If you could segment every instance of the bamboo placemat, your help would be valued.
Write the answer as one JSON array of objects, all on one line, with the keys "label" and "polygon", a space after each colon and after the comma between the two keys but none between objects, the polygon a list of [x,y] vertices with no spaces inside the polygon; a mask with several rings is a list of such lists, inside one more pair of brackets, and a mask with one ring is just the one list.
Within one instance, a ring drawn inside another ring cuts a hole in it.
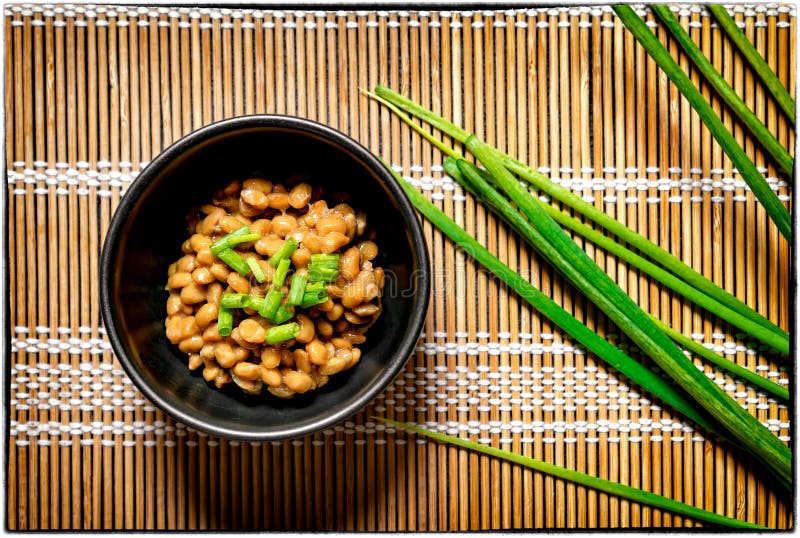
[{"label": "bamboo placemat", "polygon": [[[242,114],[277,112],[312,118],[342,130],[388,160],[484,244],[570,310],[621,344],[612,327],[443,173],[440,154],[357,90],[386,83],[533,165],[677,255],[781,325],[790,327],[789,250],[699,119],[609,9],[603,7],[496,11],[321,11],[6,4],[5,11],[5,94],[11,351],[4,365],[10,381],[7,493],[9,529],[287,529],[422,530],[579,527],[687,527],[692,522],[467,452],[409,437],[375,422],[372,416],[409,420],[656,492],[724,514],[780,528],[790,527],[792,504],[742,452],[711,440],[573,344],[424,223],[434,270],[432,302],[423,337],[403,373],[383,395],[343,424],[306,438],[284,443],[244,444],[213,438],[176,423],[145,400],[126,377],[113,355],[98,313],[98,256],[109,220],[125,191],[150,159],[185,133],[216,120]],[[787,364],[767,357],[717,319],[676,299],[642,276],[587,246],[596,259],[645,307],[737,363],[788,385]],[[786,146],[793,147],[793,130],[705,9],[681,5],[679,18],[729,81]],[[792,7],[777,5],[733,7],[736,20],[794,94],[795,21]],[[780,437],[790,440],[789,409],[763,394],[698,362],[707,374]],[[705,84],[701,86],[785,201],[790,187]]]}]

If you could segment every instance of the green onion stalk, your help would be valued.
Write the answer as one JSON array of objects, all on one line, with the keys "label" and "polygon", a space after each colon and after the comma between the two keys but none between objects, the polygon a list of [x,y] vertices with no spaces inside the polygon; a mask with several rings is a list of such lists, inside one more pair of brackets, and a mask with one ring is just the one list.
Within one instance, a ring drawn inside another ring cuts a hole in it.
[{"label": "green onion stalk", "polygon": [[793,126],[795,122],[795,101],[764,59],[741,30],[723,5],[708,4],[704,6],[714,15],[720,26],[743,55],[763,82],[766,88],[772,93],[780,107],[789,119]]},{"label": "green onion stalk", "polygon": [[466,253],[494,274],[534,308],[548,318],[589,351],[626,376],[640,387],[670,406],[696,424],[713,433],[721,434],[722,429],[702,411],[679,389],[633,359],[575,318],[554,301],[532,285],[515,271],[506,265],[479,243],[456,223],[430,202],[419,192],[402,179],[396,172],[390,169],[399,184],[405,191],[414,207],[461,248]]},{"label": "green onion stalk", "polygon": [[[469,151],[481,161],[505,193],[511,198],[544,238],[540,248],[552,263],[580,290],[603,311],[648,355],[709,413],[724,426],[737,442],[762,460],[786,489],[791,487],[791,453],[787,447],[698,370],[673,343],[627,295],[576,245],[541,207],[540,202],[529,194],[507,170],[508,159],[497,151],[461,129],[449,123],[447,134],[464,143]],[[375,91],[380,95],[381,87]]]},{"label": "green onion stalk", "polygon": [[425,429],[413,424],[404,423],[384,418],[374,417],[376,419],[400,429],[430,438],[438,442],[460,447],[498,458],[552,476],[635,502],[653,507],[715,525],[741,529],[764,529],[765,527],[717,514],[650,492],[558,466],[553,464],[462,438]]},{"label": "green onion stalk", "polygon": [[[622,241],[635,248],[684,281],[688,286],[677,286],[674,291],[681,294],[691,286],[741,316],[757,323],[773,333],[778,340],[771,347],[780,350],[788,350],[789,342],[788,334],[749,306],[690,267],[678,258],[566,189],[554,183],[550,179],[507,155],[499,154],[507,168],[538,190],[570,207],[618,237]],[[384,104],[406,123],[453,160],[463,158],[461,154],[433,136],[410,119],[404,111],[423,120],[457,141],[464,143],[471,134],[466,131],[386,87],[378,86],[373,93],[364,92],[370,97]],[[653,265],[636,264],[642,258],[638,256],[628,262],[654,278],[659,278],[651,269]],[[731,322],[735,325],[742,318],[737,317]],[[591,229],[585,225],[582,230]]]},{"label": "green onion stalk", "polygon": [[791,241],[792,229],[791,218],[786,208],[742,148],[683,70],[644,22],[628,5],[618,4],[612,6],[618,17],[680,91],[695,111],[736,167],[743,178],[786,240]]},{"label": "green onion stalk", "polygon": [[793,158],[786,149],[749,108],[711,63],[683,27],[668,5],[664,4],[652,4],[651,9],[662,21],[700,71],[719,95],[750,130],[753,135],[776,161],[780,170],[787,174],[791,174],[793,167]]},{"label": "green onion stalk", "polygon": [[472,135],[466,141],[466,147],[485,167],[508,197],[512,199],[541,235],[545,242],[538,247],[550,263],[566,276],[568,280],[613,321],[632,341],[713,417],[724,426],[735,441],[762,461],[786,489],[791,489],[792,465],[792,452],[771,432],[696,368],[674,343],[653,323],[649,317],[564,231],[542,208],[540,202],[528,192],[506,168],[494,149]]},{"label": "green onion stalk", "polygon": [[[651,276],[656,280],[679,293],[691,301],[739,328],[783,354],[789,354],[789,340],[722,304],[649,261],[587,225],[549,205],[542,204],[542,208],[558,223],[576,232],[598,246]],[[448,156],[444,163],[444,168],[446,172],[479,199],[489,205],[507,222],[519,232],[526,230],[523,234],[531,245],[535,247],[539,242],[528,234],[532,233],[530,225],[503,196],[496,192],[488,183],[492,179],[490,175],[464,160],[455,160]],[[462,173],[462,169],[467,169],[469,174]]]}]

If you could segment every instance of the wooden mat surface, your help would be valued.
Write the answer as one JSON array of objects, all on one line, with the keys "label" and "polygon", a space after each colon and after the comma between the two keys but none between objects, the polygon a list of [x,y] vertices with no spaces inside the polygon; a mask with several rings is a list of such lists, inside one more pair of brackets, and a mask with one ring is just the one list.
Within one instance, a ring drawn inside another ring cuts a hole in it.
[{"label": "wooden mat surface", "polygon": [[[410,437],[374,422],[372,415],[408,420],[649,490],[734,517],[782,528],[791,527],[791,503],[742,452],[713,441],[573,343],[491,279],[425,222],[434,272],[431,308],[419,346],[401,376],[364,411],[331,429],[291,442],[254,444],[217,440],[175,422],[147,402],[126,377],[112,353],[98,313],[98,257],[106,229],[119,200],[147,162],[182,135],[210,122],[235,115],[277,112],[312,118],[346,132],[388,160],[476,237],[545,292],[618,342],[614,329],[441,171],[442,155],[357,91],[386,83],[538,168],[668,249],[787,329],[790,321],[790,251],[693,111],[606,7],[496,11],[316,11],[5,4],[4,27],[8,268],[10,289],[10,349],[3,366],[10,375],[7,478],[7,524],[9,529],[277,529],[429,530],[693,526],[693,522],[479,456]],[[600,251],[590,251],[640,304],[737,363],[788,385],[786,363],[766,356],[719,320],[683,302]],[[709,15],[699,7],[682,6],[679,18],[729,81],[788,148],[794,146],[792,129]],[[776,4],[732,9],[748,35],[794,94],[795,24],[793,8]],[[785,441],[791,438],[788,407],[698,361],[710,377]],[[713,94],[712,102],[785,201],[790,187]]]}]

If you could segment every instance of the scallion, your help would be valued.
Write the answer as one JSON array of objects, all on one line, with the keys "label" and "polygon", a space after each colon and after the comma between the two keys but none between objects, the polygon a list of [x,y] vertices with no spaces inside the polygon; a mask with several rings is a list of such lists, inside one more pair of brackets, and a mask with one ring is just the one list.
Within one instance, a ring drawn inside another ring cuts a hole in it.
[{"label": "scallion", "polygon": [[293,275],[288,298],[287,303],[291,305],[300,305],[302,302],[306,285],[308,278],[307,274],[299,274],[297,273]]},{"label": "scallion", "polygon": [[216,255],[217,257],[242,276],[246,276],[249,274],[250,268],[248,264],[243,257],[233,250],[229,248],[219,251]]},{"label": "scallion", "polygon": [[283,285],[289,270],[290,264],[290,260],[287,258],[282,258],[279,262],[276,270],[273,276],[272,284],[273,288],[278,289]]},{"label": "scallion", "polygon": [[328,283],[321,281],[309,281],[306,285],[304,289],[304,293],[318,292],[322,291],[323,292],[327,290]]},{"label": "scallion", "polygon": [[268,259],[268,263],[276,268],[281,260],[289,258],[299,246],[297,240],[292,237],[287,237],[286,239],[279,249]]},{"label": "scallion", "polygon": [[258,311],[261,316],[269,320],[273,319],[280,305],[284,295],[278,289],[270,289],[265,298],[261,308]]},{"label": "scallion", "polygon": [[251,233],[248,226],[243,226],[228,234],[210,245],[210,250],[216,257],[221,252],[227,249],[230,249],[239,244],[258,240],[261,236],[256,233]]},{"label": "scallion", "polygon": [[329,282],[334,282],[338,276],[338,272],[339,254],[311,254],[310,261],[308,267],[308,276],[311,281]]},{"label": "scallion", "polygon": [[665,510],[711,524],[734,528],[749,529],[766,529],[759,525],[731,518],[698,508],[654,493],[593,476],[497,448],[454,436],[425,429],[412,424],[404,423],[376,416],[375,419],[405,430],[428,437],[439,442],[461,447],[505,460],[534,470],[549,475],[632,501]]},{"label": "scallion", "polygon": [[248,296],[248,300],[246,306],[246,307],[254,310],[259,311],[263,308],[265,300],[263,297],[261,297],[250,295],[252,296]]},{"label": "scallion", "polygon": [[706,8],[712,13],[721,27],[763,81],[765,86],[773,95],[781,108],[794,126],[795,121],[795,101],[764,59],[737,25],[736,21],[731,17],[724,5],[706,4]]},{"label": "scallion", "polygon": [[227,308],[242,308],[249,307],[250,296],[248,294],[232,293],[223,293],[220,298],[220,306]]},{"label": "scallion", "polygon": [[750,130],[753,135],[775,160],[782,171],[787,174],[791,174],[793,167],[793,158],[786,149],[758,118],[714,67],[683,27],[668,5],[664,4],[651,4],[650,8],[662,21],[700,71],[723,100],[729,105],[732,110]]},{"label": "scallion", "polygon": [[695,110],[714,138],[731,160],[760,203],[786,240],[791,242],[792,232],[791,218],[786,208],[758,170],[753,162],[711,107],[683,70],[644,22],[629,5],[616,4],[611,6],[620,19],[632,34],[675,85]]},{"label": "scallion", "polygon": [[650,319],[584,251],[570,239],[560,227],[540,206],[540,202],[528,193],[504,166],[502,161],[490,147],[472,135],[466,141],[466,147],[485,167],[505,192],[538,230],[544,239],[544,244],[539,245],[540,250],[555,267],[561,272],[599,308],[645,353],[652,359],[681,387],[721,423],[741,446],[761,459],[785,488],[791,489],[792,465],[792,452],[772,433],[696,368],[677,347]]},{"label": "scallion", "polygon": [[294,315],[294,306],[286,303],[279,307],[274,317],[273,318],[273,322],[277,324],[281,324],[291,319]]},{"label": "scallion", "polygon": [[[700,306],[782,353],[789,354],[789,339],[761,325],[720,303],[668,272],[587,225],[549,205],[541,204],[542,208],[558,223],[578,233],[598,246],[651,276],[656,280]],[[475,196],[488,205],[526,239],[535,249],[541,240],[537,238],[538,233],[533,227],[505,198],[489,185],[492,176],[469,162],[448,157],[444,163],[445,171]]]},{"label": "scallion", "polygon": [[[497,151],[507,168],[538,190],[566,205],[598,224],[699,290],[735,311],[771,330],[786,340],[789,336],[784,331],[736,297],[690,267],[677,257],[584,200],[567,189],[555,183],[549,178],[507,155]],[[461,128],[386,87],[377,86],[374,93],[366,94],[388,107],[410,127],[449,156],[455,158],[462,158],[458,152],[444,144],[430,133],[411,120],[403,111],[410,113],[428,123],[459,142],[464,143],[470,134]]]},{"label": "scallion", "polygon": [[299,323],[294,322],[273,326],[266,330],[265,342],[270,345],[272,345],[295,338],[299,332]]},{"label": "scallion", "polygon": [[[475,196],[490,207],[507,222],[533,247],[542,240],[538,233],[527,220],[514,209],[508,201],[488,185],[484,178],[489,177],[487,173],[478,169],[475,165],[462,160],[456,161],[448,159],[444,164],[445,170]],[[658,280],[672,287],[684,286],[693,290],[684,294],[690,299],[697,291],[682,282],[675,283],[676,278],[650,263],[594,230],[550,206],[542,204],[543,208],[558,222],[576,231],[597,245],[637,267],[643,267]],[[650,316],[654,323],[680,346],[709,361],[721,368],[783,399],[788,400],[788,391],[779,385],[734,363],[723,358],[674,330],[653,316]],[[702,296],[702,304],[710,311],[729,321],[738,315],[706,296]],[[757,325],[751,330],[763,330],[763,327]]]},{"label": "scallion", "polygon": [[228,336],[232,333],[233,319],[233,315],[230,309],[227,308],[220,305],[218,310],[217,331],[221,336]]},{"label": "scallion", "polygon": [[548,318],[578,342],[582,344],[590,351],[643,388],[697,424],[712,432],[719,432],[718,428],[681,393],[665,380],[631,358],[575,318],[551,299],[533,286],[515,271],[507,266],[472,237],[462,228],[431,203],[418,191],[406,183],[387,165],[417,210],[468,254],[505,283],[533,307]]},{"label": "scallion", "polygon": [[324,291],[317,291],[313,292],[308,292],[303,295],[301,302],[299,306],[305,309],[310,308],[316,305],[324,303],[328,300],[328,294]]},{"label": "scallion", "polygon": [[255,257],[248,257],[246,260],[249,267],[254,277],[258,283],[262,283],[266,280],[266,276],[263,270]]}]

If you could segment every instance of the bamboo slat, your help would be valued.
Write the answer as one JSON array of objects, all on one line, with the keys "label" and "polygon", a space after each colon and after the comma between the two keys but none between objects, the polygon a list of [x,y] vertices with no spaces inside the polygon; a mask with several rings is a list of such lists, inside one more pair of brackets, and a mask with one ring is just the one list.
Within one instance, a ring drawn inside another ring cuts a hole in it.
[{"label": "bamboo slat", "polygon": [[[627,344],[614,328],[507,228],[442,172],[442,154],[358,90],[386,83],[527,163],[659,244],[788,330],[793,319],[790,306],[791,252],[694,112],[607,7],[418,11],[298,10],[19,4],[4,6],[6,200],[10,351],[4,365],[10,373],[6,516],[10,530],[164,529],[177,530],[220,529],[418,531],[510,529],[695,527],[696,523],[459,449],[432,444],[381,425],[372,416],[415,422],[655,492],[723,514],[782,529],[792,528],[792,503],[739,451],[709,438],[574,344],[424,222],[434,272],[430,310],[417,348],[397,380],[362,412],[325,431],[294,441],[254,444],[218,439],[176,422],[142,398],[115,359],[99,316],[97,266],[104,235],[120,199],[148,161],[183,135],[210,122],[244,114],[279,113],[309,117],[345,132],[385,159],[477,239],[568,310],[617,344]],[[788,386],[791,370],[715,318],[689,304],[587,243],[585,249],[644,308],[741,365]],[[680,21],[712,62],[782,143],[793,148],[794,129],[703,6],[676,6]],[[790,5],[732,6],[733,16],[791,92],[795,88],[795,11]],[[787,204],[793,179],[781,175],[661,28],[655,30]],[[786,442],[791,434],[790,408],[698,361],[707,374]],[[639,7],[650,26],[658,27],[656,17]]]}]

